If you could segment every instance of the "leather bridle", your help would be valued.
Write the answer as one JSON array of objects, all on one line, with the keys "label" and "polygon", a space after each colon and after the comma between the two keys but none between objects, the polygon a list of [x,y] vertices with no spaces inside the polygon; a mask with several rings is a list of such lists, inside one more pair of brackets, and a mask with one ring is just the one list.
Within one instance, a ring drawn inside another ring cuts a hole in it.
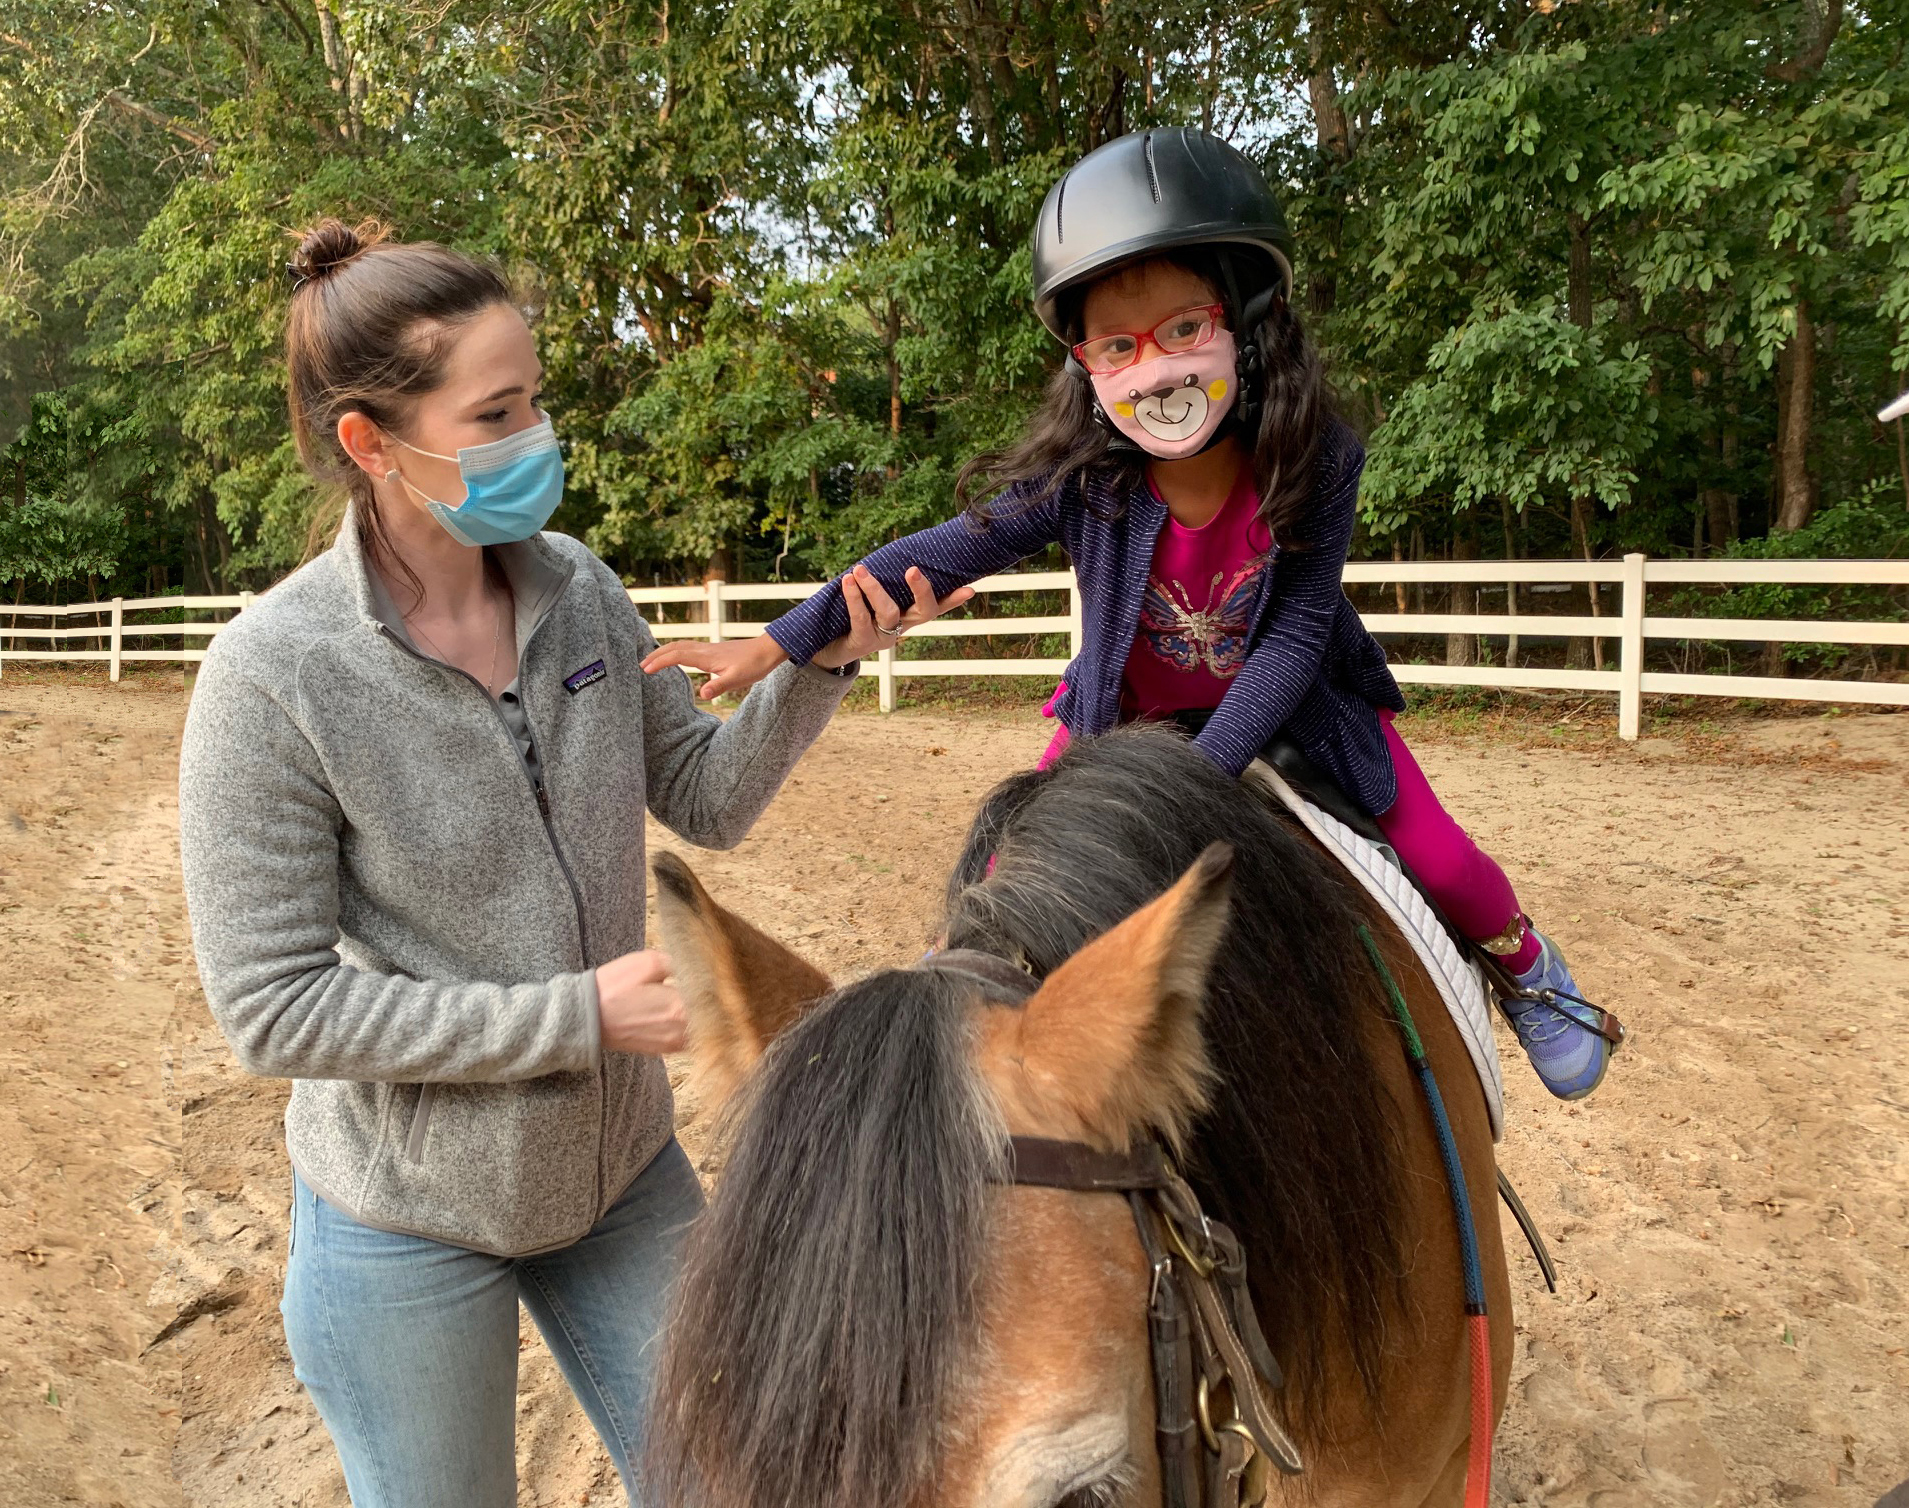
[{"label": "leather bridle", "polygon": [[1297,1474],[1302,1458],[1267,1401],[1282,1377],[1259,1326],[1247,1287],[1243,1248],[1231,1229],[1207,1216],[1159,1143],[1147,1140],[1120,1154],[1078,1143],[1019,1136],[1009,1138],[1010,1157],[1005,1179],[1009,1184],[1126,1196],[1151,1272],[1148,1313],[1164,1508],[1246,1508],[1266,1501],[1272,1468]]},{"label": "leather bridle", "polygon": [[[1292,1474],[1303,1470],[1299,1453],[1267,1400],[1282,1379],[1251,1304],[1242,1245],[1229,1227],[1207,1216],[1159,1142],[1149,1139],[1117,1153],[1074,1142],[1013,1135],[1002,1181],[1009,1185],[1125,1196],[1151,1272],[1147,1304],[1164,1508],[1248,1508],[1266,1501],[1273,1469]],[[1039,986],[1031,972],[996,956],[958,948],[929,956],[919,967],[968,975],[1021,1003]]]}]

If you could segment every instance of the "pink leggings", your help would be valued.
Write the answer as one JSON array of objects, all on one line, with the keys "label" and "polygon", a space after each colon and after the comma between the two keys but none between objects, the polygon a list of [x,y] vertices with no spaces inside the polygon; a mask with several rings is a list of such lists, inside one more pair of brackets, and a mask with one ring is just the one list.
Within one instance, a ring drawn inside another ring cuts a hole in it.
[{"label": "pink leggings", "polygon": [[[1396,776],[1397,797],[1393,805],[1376,819],[1386,838],[1456,926],[1468,937],[1479,941],[1499,935],[1521,912],[1515,893],[1499,865],[1481,849],[1444,809],[1415,759],[1393,725],[1393,713],[1387,708],[1378,712]],[[1514,972],[1521,972],[1534,962],[1540,949],[1536,937],[1528,933],[1520,950],[1505,960]]]},{"label": "pink leggings", "polygon": [[[1376,819],[1385,837],[1455,925],[1471,939],[1482,940],[1500,935],[1521,911],[1511,885],[1499,865],[1477,845],[1444,809],[1412,754],[1394,727],[1390,709],[1380,709],[1379,717],[1396,776],[1397,796],[1393,805]],[[1520,973],[1536,960],[1539,945],[1535,936],[1528,934],[1521,949],[1504,961]],[[1066,726],[1060,725],[1038,765],[1044,770],[1066,749],[1070,738]]]}]

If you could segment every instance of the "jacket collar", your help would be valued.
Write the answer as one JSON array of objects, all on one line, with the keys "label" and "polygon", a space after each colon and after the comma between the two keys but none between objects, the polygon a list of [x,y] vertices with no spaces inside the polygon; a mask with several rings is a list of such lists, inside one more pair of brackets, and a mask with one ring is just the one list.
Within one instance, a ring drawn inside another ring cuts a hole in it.
[{"label": "jacket collar", "polygon": [[[521,542],[489,547],[509,583],[516,606],[516,633],[520,651],[538,622],[551,610],[574,574],[576,565],[563,557],[541,534]],[[353,597],[355,607],[366,622],[389,632],[403,644],[417,650],[385,582],[366,554],[360,534],[358,505],[350,503],[332,550]]]}]

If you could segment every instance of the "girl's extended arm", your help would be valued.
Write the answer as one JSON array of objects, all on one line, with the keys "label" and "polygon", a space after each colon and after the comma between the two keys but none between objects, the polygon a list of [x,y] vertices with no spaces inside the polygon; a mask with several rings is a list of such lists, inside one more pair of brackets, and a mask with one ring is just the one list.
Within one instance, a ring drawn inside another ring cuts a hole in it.
[{"label": "girl's extended arm", "polygon": [[[836,669],[890,641],[875,634],[870,621],[911,629],[969,600],[968,584],[1040,551],[1059,539],[1059,501],[1051,499],[1037,506],[1004,511],[983,527],[964,516],[884,546],[768,627],[762,637],[714,645],[675,640],[644,660],[646,672],[680,664],[709,673],[701,697],[746,690],[786,660]],[[913,603],[897,620],[894,605],[897,601]]]},{"label": "girl's extended arm", "polygon": [[[938,598],[1039,552],[1059,539],[1060,511],[1058,500],[1052,497],[1037,506],[1004,510],[983,527],[965,515],[879,548],[862,562],[895,600],[906,600],[910,594],[904,578],[910,567],[920,568]],[[850,622],[839,580],[767,626],[767,632],[793,660],[801,664],[848,631]]]}]

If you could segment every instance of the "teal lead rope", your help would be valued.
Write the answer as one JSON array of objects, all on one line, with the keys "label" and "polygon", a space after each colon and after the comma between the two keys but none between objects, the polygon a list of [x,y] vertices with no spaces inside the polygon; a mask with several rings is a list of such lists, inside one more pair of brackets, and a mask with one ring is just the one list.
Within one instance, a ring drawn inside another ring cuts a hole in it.
[{"label": "teal lead rope", "polygon": [[1460,1239],[1471,1368],[1471,1432],[1466,1501],[1468,1508],[1480,1508],[1488,1501],[1494,1404],[1490,1367],[1489,1322],[1478,1240],[1464,1174],[1455,1139],[1436,1079],[1406,1002],[1365,923],[1358,924],[1357,933],[1387,990],[1393,1013],[1402,1031],[1406,1054],[1422,1088],[1432,1116]]}]

